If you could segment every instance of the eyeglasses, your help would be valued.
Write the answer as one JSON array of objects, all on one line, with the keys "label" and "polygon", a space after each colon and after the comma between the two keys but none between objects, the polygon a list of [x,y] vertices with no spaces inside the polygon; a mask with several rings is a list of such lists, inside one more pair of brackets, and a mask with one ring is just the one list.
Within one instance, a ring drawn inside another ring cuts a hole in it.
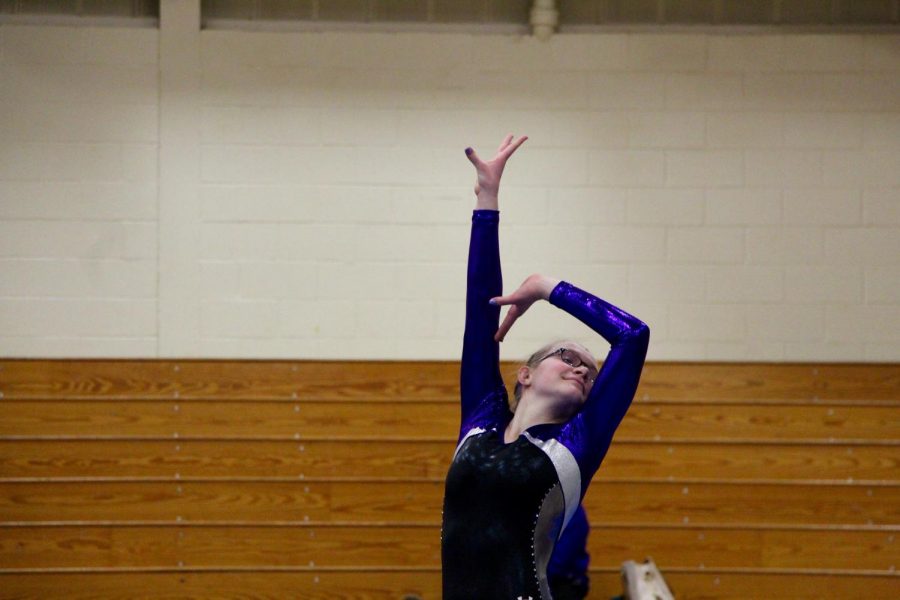
[{"label": "eyeglasses", "polygon": [[557,355],[564,363],[573,368],[585,367],[587,371],[587,382],[589,385],[594,383],[598,374],[597,367],[590,363],[587,363],[573,350],[566,348],[559,348],[542,357],[538,362],[541,362],[552,356]]}]

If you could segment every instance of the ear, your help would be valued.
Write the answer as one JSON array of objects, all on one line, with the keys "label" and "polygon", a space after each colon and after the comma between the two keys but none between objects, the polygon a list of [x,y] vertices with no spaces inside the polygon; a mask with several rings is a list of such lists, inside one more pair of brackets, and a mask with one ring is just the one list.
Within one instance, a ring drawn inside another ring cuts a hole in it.
[{"label": "ear", "polygon": [[517,374],[517,380],[519,384],[526,385],[530,383],[531,374],[531,370],[528,366],[523,366],[518,369]]}]

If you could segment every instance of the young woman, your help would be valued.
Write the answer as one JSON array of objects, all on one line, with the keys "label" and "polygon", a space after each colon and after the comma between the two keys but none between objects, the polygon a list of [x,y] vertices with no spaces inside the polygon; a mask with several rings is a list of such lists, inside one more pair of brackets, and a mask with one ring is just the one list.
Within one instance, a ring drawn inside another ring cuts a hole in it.
[{"label": "young woman", "polygon": [[[498,242],[498,196],[500,180],[506,161],[527,138],[506,137],[494,158],[483,162],[471,148],[465,151],[477,171],[476,198],[469,252],[465,329],[461,373],[461,425],[458,445],[446,479],[442,533],[443,599],[551,599],[546,570],[554,545],[574,514],[635,393],[648,346],[649,330],[646,325],[626,312],[570,284],[542,275],[532,275],[514,292],[503,297]],[[545,300],[584,322],[612,345],[600,372],[593,356],[580,344],[570,341],[557,342],[537,351],[517,373],[517,394],[520,398],[514,414],[509,411],[506,392],[499,370],[499,344],[517,319],[538,300]],[[500,307],[510,306],[503,323],[498,327]]]}]

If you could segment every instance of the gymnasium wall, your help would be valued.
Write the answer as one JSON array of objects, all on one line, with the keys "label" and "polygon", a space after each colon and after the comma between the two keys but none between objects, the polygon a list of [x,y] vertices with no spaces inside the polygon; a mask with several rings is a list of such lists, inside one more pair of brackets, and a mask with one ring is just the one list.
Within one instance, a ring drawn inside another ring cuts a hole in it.
[{"label": "gymnasium wall", "polygon": [[[447,33],[200,31],[194,14],[163,13],[161,30],[0,25],[0,355],[8,357],[175,357],[395,359],[454,359],[458,356],[472,173],[462,151],[469,144],[488,156],[506,131],[532,136],[508,167],[502,192],[502,243],[507,289],[535,270],[563,277],[631,310],[652,326],[651,360],[820,361],[898,361],[900,353],[900,36],[887,34],[805,34],[619,33],[558,35],[545,44],[528,37]],[[548,339],[568,335],[598,345],[578,324],[539,305],[504,343],[504,358],[517,360]]]}]

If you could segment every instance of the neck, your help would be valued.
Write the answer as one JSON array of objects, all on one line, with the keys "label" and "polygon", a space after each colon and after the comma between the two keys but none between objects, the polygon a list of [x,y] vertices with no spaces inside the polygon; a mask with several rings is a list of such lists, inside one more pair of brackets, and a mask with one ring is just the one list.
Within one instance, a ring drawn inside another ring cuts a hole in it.
[{"label": "neck", "polygon": [[515,440],[526,430],[534,425],[558,423],[564,422],[566,418],[561,417],[550,409],[549,403],[542,403],[531,401],[532,399],[523,396],[518,405],[512,419],[507,426],[504,433],[504,442],[509,443]]}]

